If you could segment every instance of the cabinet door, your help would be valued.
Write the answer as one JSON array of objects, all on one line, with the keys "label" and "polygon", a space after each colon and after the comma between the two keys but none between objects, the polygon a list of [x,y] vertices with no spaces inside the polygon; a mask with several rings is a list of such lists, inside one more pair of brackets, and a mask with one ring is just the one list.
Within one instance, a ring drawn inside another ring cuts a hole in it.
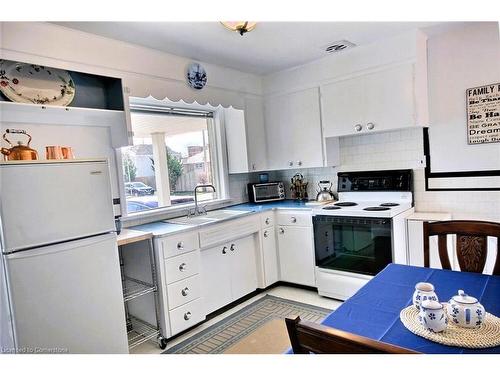
[{"label": "cabinet door", "polygon": [[255,251],[258,245],[257,245],[254,234],[234,241],[229,245],[230,260],[231,288],[231,293],[233,301],[246,295],[256,290],[257,286],[257,271]]},{"label": "cabinet door", "polygon": [[208,314],[226,305],[231,302],[231,296],[230,257],[228,246],[221,245],[209,249],[201,250],[201,258],[202,296],[206,314]]},{"label": "cabinet door", "polygon": [[313,88],[293,93],[289,95],[289,121],[287,125],[292,136],[292,141],[288,150],[289,154],[293,156],[292,162],[294,168],[323,167],[323,153],[321,128],[320,105],[319,92],[318,88]]},{"label": "cabinet door", "polygon": [[267,149],[264,119],[264,109],[263,100],[260,98],[246,98],[245,113],[246,130],[249,171],[259,171],[266,170],[267,166]]},{"label": "cabinet door", "polygon": [[332,137],[348,135],[357,133],[356,126],[360,125],[362,129],[364,125],[365,99],[364,93],[365,87],[365,80],[363,76],[353,78],[344,80],[321,86],[321,96],[323,119],[323,129],[325,137]]},{"label": "cabinet door", "polygon": [[289,163],[293,161],[293,155],[291,155],[293,136],[290,130],[289,124],[290,116],[290,102],[288,94],[265,98],[265,125],[267,144],[268,169],[282,169],[292,167]]},{"label": "cabinet door", "polygon": [[[405,64],[396,67],[366,75],[365,78],[365,120],[363,126],[363,132],[381,131],[407,127],[415,125],[414,75],[413,68],[413,64]],[[369,123],[373,124],[373,127]]]},{"label": "cabinet door", "polygon": [[224,115],[224,125],[226,137],[226,143],[228,159],[228,165],[229,173],[242,173],[250,171],[249,170],[246,127],[245,122],[245,115],[244,111],[231,108],[223,109]]},{"label": "cabinet door", "polygon": [[278,271],[278,264],[276,244],[276,237],[274,227],[263,229],[262,236],[262,247],[264,266],[265,285],[266,287],[278,281],[279,280]]},{"label": "cabinet door", "polygon": [[312,231],[312,227],[286,226],[278,226],[278,243],[281,280],[302,285],[315,286],[314,263],[314,257]]}]

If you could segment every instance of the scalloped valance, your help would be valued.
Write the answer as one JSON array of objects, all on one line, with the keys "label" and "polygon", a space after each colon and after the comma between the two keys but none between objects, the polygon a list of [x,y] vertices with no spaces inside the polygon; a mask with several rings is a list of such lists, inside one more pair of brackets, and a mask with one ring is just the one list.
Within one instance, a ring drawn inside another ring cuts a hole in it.
[{"label": "scalloped valance", "polygon": [[245,109],[245,95],[237,91],[227,90],[206,86],[201,90],[195,90],[188,87],[185,83],[178,81],[159,79],[151,79],[143,77],[129,77],[124,80],[126,85],[129,89],[129,96],[139,98],[153,98],[162,102],[166,102],[177,103],[182,101],[185,104],[189,104],[208,105],[214,108],[221,106],[225,108],[232,107],[238,109]]}]

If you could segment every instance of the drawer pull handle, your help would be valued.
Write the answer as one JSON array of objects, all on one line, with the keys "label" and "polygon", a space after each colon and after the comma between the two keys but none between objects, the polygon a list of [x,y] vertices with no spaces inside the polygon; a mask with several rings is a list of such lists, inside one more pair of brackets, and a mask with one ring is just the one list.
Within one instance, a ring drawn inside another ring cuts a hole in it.
[{"label": "drawer pull handle", "polygon": [[266,239],[268,236],[268,232],[266,229],[263,234]]},{"label": "drawer pull handle", "polygon": [[292,215],[291,220],[292,223],[296,223],[297,221],[296,217],[293,217]]},{"label": "drawer pull handle", "polygon": [[235,244],[231,244],[230,249],[230,251],[234,251],[235,249]]},{"label": "drawer pull handle", "polygon": [[181,241],[177,243],[177,248],[178,250],[182,250],[184,249],[184,245],[183,241]]},{"label": "drawer pull handle", "polygon": [[285,231],[284,228],[280,228],[279,230],[280,234],[284,234]]},{"label": "drawer pull handle", "polygon": [[189,321],[192,315],[191,312],[190,313],[189,311],[185,313],[184,316],[184,320],[188,321],[188,319]]},{"label": "drawer pull handle", "polygon": [[183,272],[187,270],[187,264],[185,263],[181,263],[179,266],[179,271]]},{"label": "drawer pull handle", "polygon": [[181,291],[182,296],[186,297],[189,293],[189,289],[190,288],[186,287]]},{"label": "drawer pull handle", "polygon": [[270,219],[268,218],[265,219],[265,223],[267,226],[270,222]]}]

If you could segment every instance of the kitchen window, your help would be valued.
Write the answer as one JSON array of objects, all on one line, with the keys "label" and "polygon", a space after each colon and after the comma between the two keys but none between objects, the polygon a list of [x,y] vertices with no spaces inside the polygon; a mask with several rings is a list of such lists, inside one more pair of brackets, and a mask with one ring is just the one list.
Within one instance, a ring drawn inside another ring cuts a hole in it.
[{"label": "kitchen window", "polygon": [[132,146],[122,148],[121,153],[124,188],[127,214],[145,212],[159,208],[177,207],[194,203],[194,187],[199,184],[213,184],[216,188],[216,193],[209,189],[198,193],[198,202],[204,204],[220,198],[219,179],[218,174],[221,170],[218,161],[215,125],[213,112],[181,109],[137,108],[131,107],[131,121],[134,134]]}]

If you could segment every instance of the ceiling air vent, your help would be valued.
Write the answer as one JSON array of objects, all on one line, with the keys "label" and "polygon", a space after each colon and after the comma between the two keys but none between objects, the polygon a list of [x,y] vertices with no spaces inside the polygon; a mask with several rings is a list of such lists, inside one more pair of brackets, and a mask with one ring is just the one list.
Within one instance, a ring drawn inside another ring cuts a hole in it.
[{"label": "ceiling air vent", "polygon": [[346,40],[342,40],[330,44],[324,47],[324,50],[328,53],[333,53],[342,51],[352,47],[356,46],[355,44]]}]

